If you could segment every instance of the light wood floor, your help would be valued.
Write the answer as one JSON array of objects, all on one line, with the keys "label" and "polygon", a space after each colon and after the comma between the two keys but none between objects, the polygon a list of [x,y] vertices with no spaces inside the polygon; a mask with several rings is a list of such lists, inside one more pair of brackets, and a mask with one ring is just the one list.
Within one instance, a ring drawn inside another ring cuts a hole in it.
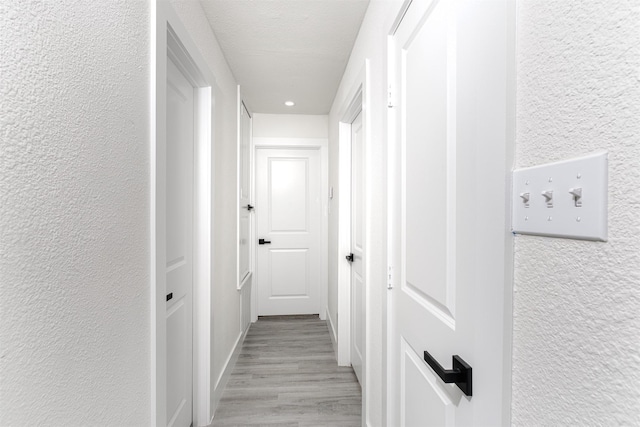
[{"label": "light wood floor", "polygon": [[257,323],[251,325],[240,355],[215,415],[213,426],[280,426],[284,427],[323,426],[361,426],[361,389],[351,367],[337,367],[326,322],[319,320],[318,316],[275,316],[271,317],[260,317]]}]

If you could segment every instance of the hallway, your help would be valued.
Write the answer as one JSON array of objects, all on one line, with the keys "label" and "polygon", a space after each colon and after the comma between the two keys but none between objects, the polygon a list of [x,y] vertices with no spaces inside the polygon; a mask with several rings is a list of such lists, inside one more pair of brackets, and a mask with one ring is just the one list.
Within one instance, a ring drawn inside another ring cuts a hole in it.
[{"label": "hallway", "polygon": [[251,325],[238,360],[232,373],[214,418],[213,426],[248,426],[255,425],[302,426],[361,426],[361,390],[351,367],[339,367],[336,363],[326,323],[314,316],[280,316],[260,317],[258,321]]},{"label": "hallway", "polygon": [[[249,425],[407,427],[640,425],[640,12],[640,0],[251,0],[23,1],[0,1],[0,290],[0,426],[192,427]],[[302,300],[308,296],[314,307],[265,311],[264,300]],[[607,163],[572,167],[566,161],[596,155]],[[319,313],[313,319],[259,316]],[[577,240],[594,227],[603,239]],[[539,171],[535,180],[523,179],[522,170]],[[525,220],[538,234],[518,228]],[[361,376],[362,389],[349,365]]]}]

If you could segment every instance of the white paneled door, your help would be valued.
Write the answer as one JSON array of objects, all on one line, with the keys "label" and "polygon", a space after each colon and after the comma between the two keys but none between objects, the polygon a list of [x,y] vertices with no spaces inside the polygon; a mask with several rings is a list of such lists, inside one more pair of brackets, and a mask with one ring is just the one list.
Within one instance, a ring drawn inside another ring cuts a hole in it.
[{"label": "white paneled door", "polygon": [[240,118],[240,136],[239,159],[239,240],[239,272],[238,283],[241,284],[247,279],[251,272],[251,249],[249,240],[250,238],[250,213],[253,209],[250,199],[250,151],[251,129],[251,118],[248,111],[243,103],[241,103]]},{"label": "white paneled door", "polygon": [[318,314],[320,310],[320,246],[321,212],[320,187],[320,154],[318,149],[281,149],[261,148],[256,150],[256,233],[262,244],[258,244],[257,252],[258,302],[258,315]]},{"label": "white paneled door", "polygon": [[187,427],[192,423],[192,311],[193,265],[193,212],[194,118],[194,88],[172,60],[168,59],[167,80],[166,205],[166,286],[167,382],[167,400],[166,405],[168,426]]},{"label": "white paneled door", "polygon": [[362,113],[359,113],[351,125],[351,255],[351,332],[351,364],[361,385],[363,377],[363,360],[365,352],[365,294],[364,265],[364,198],[363,141]]},{"label": "white paneled door", "polygon": [[[511,164],[508,135],[510,63],[509,2],[505,0],[414,0],[409,6],[393,37],[392,59],[394,66],[391,115],[397,132],[391,147],[389,169],[390,189],[390,259],[393,289],[390,296],[392,323],[389,351],[389,424],[395,426],[495,426],[507,424],[509,369],[505,300],[509,288],[508,261],[512,241],[508,231],[507,214],[508,176]],[[463,368],[465,363],[472,368],[470,382]],[[456,354],[463,362],[452,362]]]}]

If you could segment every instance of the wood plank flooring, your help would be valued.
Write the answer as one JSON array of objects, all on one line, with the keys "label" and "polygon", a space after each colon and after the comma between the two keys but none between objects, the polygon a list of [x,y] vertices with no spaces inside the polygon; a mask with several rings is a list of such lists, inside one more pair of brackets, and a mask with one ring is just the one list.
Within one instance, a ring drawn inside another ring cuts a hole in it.
[{"label": "wood plank flooring", "polygon": [[276,316],[262,317],[250,327],[240,355],[216,412],[212,426],[222,427],[239,426],[271,426],[294,427],[329,426],[361,426],[361,389],[351,367],[339,367],[336,362],[326,322],[316,316]]}]

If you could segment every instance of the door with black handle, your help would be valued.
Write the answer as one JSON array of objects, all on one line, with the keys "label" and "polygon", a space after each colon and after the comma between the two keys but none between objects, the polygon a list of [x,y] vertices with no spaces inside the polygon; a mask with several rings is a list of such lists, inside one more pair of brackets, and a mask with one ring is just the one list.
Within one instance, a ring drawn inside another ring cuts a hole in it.
[{"label": "door with black handle", "polygon": [[389,374],[388,424],[392,426],[450,427],[510,425],[511,361],[510,346],[513,249],[513,237],[510,232],[509,195],[504,176],[510,176],[513,159],[512,142],[509,138],[512,87],[514,75],[512,68],[516,13],[510,0],[470,1],[441,0],[436,2],[412,1],[398,16],[398,24],[389,43],[389,59],[393,104],[390,114],[394,123],[387,155],[387,225],[387,265],[373,267],[386,278],[389,323],[388,358]]},{"label": "door with black handle", "polygon": [[321,262],[322,258],[321,236],[322,228],[321,156],[319,149],[265,148],[257,146],[256,153],[255,208],[252,212],[255,217],[256,233],[254,244],[256,248],[256,269],[257,311],[258,316],[321,313],[323,308],[321,288],[322,282]]}]

